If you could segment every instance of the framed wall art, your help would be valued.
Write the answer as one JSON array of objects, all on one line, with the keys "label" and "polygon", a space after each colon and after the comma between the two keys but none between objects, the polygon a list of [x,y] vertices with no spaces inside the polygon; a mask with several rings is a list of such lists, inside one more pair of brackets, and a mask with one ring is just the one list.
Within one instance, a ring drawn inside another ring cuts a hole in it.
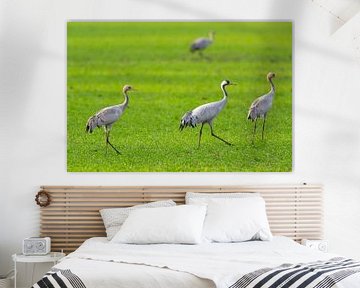
[{"label": "framed wall art", "polygon": [[67,23],[67,171],[72,172],[282,172],[292,171],[292,22],[83,22],[72,21]]}]

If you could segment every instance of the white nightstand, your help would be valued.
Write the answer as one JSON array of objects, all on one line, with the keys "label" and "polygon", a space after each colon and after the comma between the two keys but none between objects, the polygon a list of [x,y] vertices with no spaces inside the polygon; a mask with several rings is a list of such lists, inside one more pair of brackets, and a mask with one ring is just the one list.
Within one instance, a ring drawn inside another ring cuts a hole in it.
[{"label": "white nightstand", "polygon": [[312,249],[317,250],[323,252],[327,252],[328,250],[328,242],[325,240],[318,240],[302,239],[301,244]]},{"label": "white nightstand", "polygon": [[32,268],[31,279],[31,284],[30,286],[34,284],[33,282],[34,270],[34,266],[36,263],[40,263],[51,262],[55,265],[61,258],[65,257],[65,253],[55,252],[50,252],[49,254],[36,256],[29,256],[21,254],[16,254],[12,255],[12,258],[14,262],[15,277],[14,278],[14,288],[18,287],[17,286],[17,280],[16,282],[17,274],[17,263],[32,263],[34,264]]}]

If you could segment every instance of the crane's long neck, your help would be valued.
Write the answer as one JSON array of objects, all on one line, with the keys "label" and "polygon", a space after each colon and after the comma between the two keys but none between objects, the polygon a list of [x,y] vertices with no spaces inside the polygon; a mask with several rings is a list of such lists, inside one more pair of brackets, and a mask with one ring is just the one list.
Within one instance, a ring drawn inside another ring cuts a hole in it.
[{"label": "crane's long neck", "polygon": [[272,81],[272,78],[270,78],[268,79],[271,87],[270,93],[274,93],[275,91],[275,87]]},{"label": "crane's long neck", "polygon": [[209,38],[212,43],[214,40],[214,34],[213,33],[209,33]]},{"label": "crane's long neck", "polygon": [[221,88],[223,92],[223,100],[226,100],[228,95],[226,90],[225,87],[227,85],[221,85]]},{"label": "crane's long neck", "polygon": [[129,96],[128,96],[126,91],[123,92],[125,99],[121,105],[122,107],[123,105],[124,109],[128,106],[129,98]]},{"label": "crane's long neck", "polygon": [[221,104],[221,108],[222,110],[225,106],[227,102],[227,97],[228,95],[225,87],[227,86],[225,85],[221,85],[221,88],[223,92],[223,97],[221,101],[220,99],[220,103],[223,103]]}]

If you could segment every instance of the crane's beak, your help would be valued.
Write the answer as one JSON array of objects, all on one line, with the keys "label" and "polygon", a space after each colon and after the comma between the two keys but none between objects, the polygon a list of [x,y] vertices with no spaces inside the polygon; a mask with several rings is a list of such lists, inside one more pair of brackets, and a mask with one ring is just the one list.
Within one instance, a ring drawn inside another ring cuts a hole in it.
[{"label": "crane's beak", "polygon": [[228,85],[237,85],[237,83],[231,83]]}]

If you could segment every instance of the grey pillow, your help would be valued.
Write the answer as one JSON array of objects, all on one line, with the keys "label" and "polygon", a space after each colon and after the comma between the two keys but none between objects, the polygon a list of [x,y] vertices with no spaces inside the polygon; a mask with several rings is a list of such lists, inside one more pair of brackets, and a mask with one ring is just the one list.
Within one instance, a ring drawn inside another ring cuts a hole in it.
[{"label": "grey pillow", "polygon": [[99,211],[103,220],[104,225],[106,229],[107,239],[110,241],[120,229],[122,225],[127,218],[130,212],[133,210],[141,208],[145,208],[164,207],[176,206],[176,203],[172,200],[165,200],[163,201],[159,201],[142,204],[126,208],[114,208],[102,209]]},{"label": "grey pillow", "polygon": [[207,204],[209,200],[216,198],[225,198],[229,199],[234,198],[258,197],[259,197],[260,193],[253,192],[235,193],[205,193],[187,192],[185,198],[185,203],[188,204]]}]

